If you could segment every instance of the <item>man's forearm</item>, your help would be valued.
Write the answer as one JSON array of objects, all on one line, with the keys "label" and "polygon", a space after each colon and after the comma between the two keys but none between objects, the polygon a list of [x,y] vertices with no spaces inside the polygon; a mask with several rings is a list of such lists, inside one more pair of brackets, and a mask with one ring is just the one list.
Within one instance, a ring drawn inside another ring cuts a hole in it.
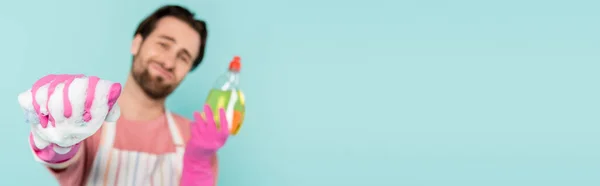
[{"label": "man's forearm", "polygon": [[184,161],[182,174],[181,181],[181,186],[216,186],[217,175],[216,170],[216,165],[213,161],[217,158],[195,158],[190,156],[192,155],[184,154]]}]

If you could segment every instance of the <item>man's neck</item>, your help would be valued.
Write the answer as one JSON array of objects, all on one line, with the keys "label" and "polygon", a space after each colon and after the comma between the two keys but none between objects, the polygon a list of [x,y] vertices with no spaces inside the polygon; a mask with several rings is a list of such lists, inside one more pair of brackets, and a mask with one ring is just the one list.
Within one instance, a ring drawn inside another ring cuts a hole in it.
[{"label": "man's neck", "polygon": [[121,95],[118,100],[121,112],[121,116],[128,120],[137,121],[146,121],[153,120],[163,115],[165,111],[165,100],[154,100],[147,96],[140,86],[135,81],[131,75],[129,75],[124,87]]}]

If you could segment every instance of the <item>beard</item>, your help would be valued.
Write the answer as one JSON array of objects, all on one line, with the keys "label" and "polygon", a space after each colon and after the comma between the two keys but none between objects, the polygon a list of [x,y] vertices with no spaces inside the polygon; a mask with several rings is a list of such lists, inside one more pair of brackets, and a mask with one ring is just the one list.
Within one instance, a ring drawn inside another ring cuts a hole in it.
[{"label": "beard", "polygon": [[163,77],[153,77],[150,73],[147,66],[140,70],[136,70],[135,65],[140,63],[141,61],[134,60],[134,63],[131,71],[133,78],[136,82],[142,89],[147,96],[154,100],[159,100],[165,98],[173,92],[177,86],[176,84],[165,84]]}]

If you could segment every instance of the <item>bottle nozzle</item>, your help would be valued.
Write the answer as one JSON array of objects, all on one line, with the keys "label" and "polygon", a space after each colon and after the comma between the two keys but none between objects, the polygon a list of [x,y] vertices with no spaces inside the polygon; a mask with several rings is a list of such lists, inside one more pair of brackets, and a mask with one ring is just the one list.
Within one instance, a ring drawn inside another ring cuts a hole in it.
[{"label": "bottle nozzle", "polygon": [[241,58],[238,56],[234,56],[234,57],[230,63],[229,68],[230,72],[231,71],[239,72],[241,67]]}]

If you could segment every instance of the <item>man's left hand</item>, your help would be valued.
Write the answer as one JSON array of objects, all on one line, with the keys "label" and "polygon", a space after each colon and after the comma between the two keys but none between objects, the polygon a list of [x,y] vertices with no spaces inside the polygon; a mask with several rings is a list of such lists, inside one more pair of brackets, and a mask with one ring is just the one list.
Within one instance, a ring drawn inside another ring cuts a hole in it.
[{"label": "man's left hand", "polygon": [[191,125],[191,138],[187,145],[186,151],[190,151],[187,153],[194,153],[194,158],[210,158],[224,145],[227,140],[229,136],[229,131],[227,119],[223,108],[219,109],[220,123],[218,128],[213,117],[214,115],[209,105],[205,105],[203,115],[196,111],[194,114],[194,120]]}]

